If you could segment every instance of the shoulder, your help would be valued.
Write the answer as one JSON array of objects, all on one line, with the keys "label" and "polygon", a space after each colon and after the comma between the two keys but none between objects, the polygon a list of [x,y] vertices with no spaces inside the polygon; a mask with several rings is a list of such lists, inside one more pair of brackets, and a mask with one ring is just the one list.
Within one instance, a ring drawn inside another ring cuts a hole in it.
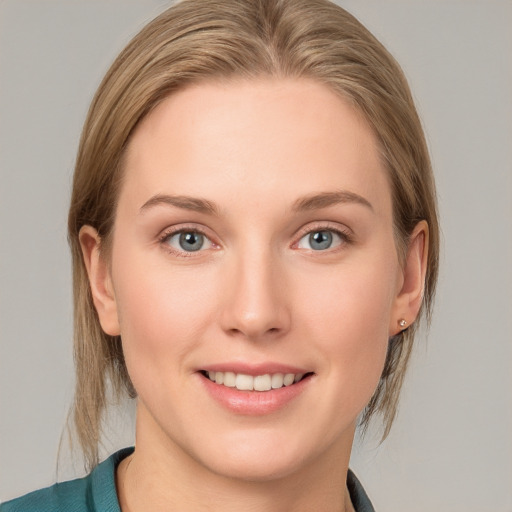
[{"label": "shoulder", "polygon": [[79,512],[89,511],[87,503],[90,499],[90,476],[83,478],[56,484],[50,487],[38,490],[7,502],[0,505],[0,512],[27,512],[31,511],[36,512],[55,512],[67,510],[71,510]]},{"label": "shoulder", "polygon": [[116,453],[98,465],[90,474],[85,477],[57,484],[25,495],[4,503],[0,505],[0,512],[120,512],[115,485],[115,469],[118,463],[132,452],[134,448],[127,448]]}]

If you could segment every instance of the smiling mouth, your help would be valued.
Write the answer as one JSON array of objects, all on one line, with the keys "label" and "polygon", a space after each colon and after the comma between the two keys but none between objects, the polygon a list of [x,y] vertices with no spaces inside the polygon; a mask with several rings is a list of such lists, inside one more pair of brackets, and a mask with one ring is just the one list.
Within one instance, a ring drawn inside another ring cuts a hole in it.
[{"label": "smiling mouth", "polygon": [[284,373],[266,374],[254,376],[241,373],[213,371],[201,371],[202,374],[211,381],[223,386],[231,388],[235,388],[240,391],[258,391],[263,392],[290,386],[297,383],[313,374],[312,372],[295,374],[291,373],[282,374]]}]

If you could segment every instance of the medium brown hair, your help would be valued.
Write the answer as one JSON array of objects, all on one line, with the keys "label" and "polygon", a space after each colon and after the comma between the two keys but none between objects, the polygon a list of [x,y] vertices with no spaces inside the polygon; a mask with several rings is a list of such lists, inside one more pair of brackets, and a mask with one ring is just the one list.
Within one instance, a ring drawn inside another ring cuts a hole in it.
[{"label": "medium brown hair", "polygon": [[[127,372],[119,337],[108,336],[102,331],[93,303],[79,241],[79,231],[85,225],[92,225],[100,235],[103,250],[107,252],[115,218],[117,200],[123,176],[123,157],[131,135],[139,122],[167,96],[189,84],[216,79],[272,77],[307,78],[324,84],[350,102],[362,113],[376,134],[391,186],[396,246],[403,259],[409,238],[418,221],[426,220],[429,226],[429,249],[422,312],[429,320],[438,270],[439,237],[434,182],[425,139],[406,79],[396,61],[365,27],[343,9],[326,0],[183,0],[167,10],[143,28],[120,54],[104,78],[93,100],[84,126],[77,157],[69,217],[69,239],[72,251],[74,288],[74,348],[76,371],[74,418],[77,434],[89,468],[97,463],[102,420],[110,390],[115,397],[137,396]],[[375,413],[383,414],[385,438],[395,417],[400,390],[419,321],[390,341],[384,370],[377,389],[361,418],[364,427]]]}]

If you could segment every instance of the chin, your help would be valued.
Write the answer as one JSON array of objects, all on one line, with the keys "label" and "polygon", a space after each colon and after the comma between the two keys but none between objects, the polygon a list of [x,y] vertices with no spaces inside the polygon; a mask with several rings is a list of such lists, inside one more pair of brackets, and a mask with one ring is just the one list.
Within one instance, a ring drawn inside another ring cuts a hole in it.
[{"label": "chin", "polygon": [[292,459],[286,459],[282,457],[271,459],[262,460],[260,455],[257,459],[243,459],[238,456],[225,459],[220,464],[217,460],[209,466],[211,472],[228,479],[255,483],[256,482],[267,482],[276,481],[297,473],[303,468],[304,460],[299,457]]},{"label": "chin", "polygon": [[202,456],[196,459],[206,470],[214,474],[230,479],[249,482],[268,482],[275,481],[304,472],[315,466],[315,462],[323,459],[322,455],[329,451],[333,454],[340,452],[336,446],[338,441],[330,442],[324,437],[324,444],[319,446],[318,442],[319,436],[314,436],[314,440],[300,437],[295,437],[289,433],[265,430],[251,434],[231,432],[225,439],[217,439],[213,447],[196,447]]}]

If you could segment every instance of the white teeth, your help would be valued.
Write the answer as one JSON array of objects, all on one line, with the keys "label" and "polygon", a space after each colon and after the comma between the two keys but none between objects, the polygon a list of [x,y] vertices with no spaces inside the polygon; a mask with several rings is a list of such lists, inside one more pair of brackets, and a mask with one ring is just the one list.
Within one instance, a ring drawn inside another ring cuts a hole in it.
[{"label": "white teeth", "polygon": [[224,385],[230,387],[235,387],[236,385],[236,374],[232,372],[225,372],[224,375]]},{"label": "white teeth", "polygon": [[259,391],[267,391],[271,389],[272,389],[271,380],[271,376],[268,374],[264,375],[254,377],[254,390]]},{"label": "white teeth", "polygon": [[271,385],[273,389],[277,389],[283,387],[284,383],[283,382],[284,376],[282,373],[278,373],[271,376]]},{"label": "white teeth", "polygon": [[285,374],[284,379],[284,385],[287,386],[293,384],[295,377],[295,375],[293,374]]},{"label": "white teeth", "polygon": [[234,387],[239,390],[244,391],[267,391],[273,389],[278,389],[284,386],[289,386],[299,381],[303,378],[304,374],[284,374],[280,373],[259,375],[254,377],[246,374],[236,374],[233,372],[219,372],[211,371],[206,373],[210,380],[220,385],[224,385],[228,387]]},{"label": "white teeth", "polygon": [[237,374],[236,377],[235,383],[235,387],[239,390],[253,390],[254,388],[254,378],[251,376],[243,374]]}]

